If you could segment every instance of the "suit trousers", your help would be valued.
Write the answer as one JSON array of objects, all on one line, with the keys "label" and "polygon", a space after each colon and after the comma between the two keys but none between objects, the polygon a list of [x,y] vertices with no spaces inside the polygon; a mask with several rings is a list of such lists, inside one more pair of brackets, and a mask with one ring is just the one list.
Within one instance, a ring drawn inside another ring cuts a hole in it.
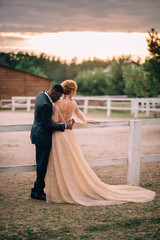
[{"label": "suit trousers", "polygon": [[45,186],[45,177],[47,169],[48,160],[51,147],[52,146],[46,147],[44,147],[36,145],[36,170],[37,176],[36,181],[35,181],[33,190],[37,192],[43,192],[43,190]]}]

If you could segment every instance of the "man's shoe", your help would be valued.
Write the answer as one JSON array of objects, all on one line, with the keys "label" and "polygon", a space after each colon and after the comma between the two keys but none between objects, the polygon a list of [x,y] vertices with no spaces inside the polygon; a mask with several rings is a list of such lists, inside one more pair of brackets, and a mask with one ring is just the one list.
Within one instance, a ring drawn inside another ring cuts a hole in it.
[{"label": "man's shoe", "polygon": [[39,200],[43,200],[46,201],[46,194],[43,192],[38,192],[31,190],[31,198]]}]

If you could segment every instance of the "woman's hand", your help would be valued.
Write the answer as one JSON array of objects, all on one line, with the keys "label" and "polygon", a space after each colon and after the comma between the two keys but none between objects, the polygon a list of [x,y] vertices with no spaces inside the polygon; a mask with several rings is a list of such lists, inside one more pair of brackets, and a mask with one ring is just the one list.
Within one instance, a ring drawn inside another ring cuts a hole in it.
[{"label": "woman's hand", "polygon": [[94,120],[87,120],[87,123],[95,124],[97,122]]}]

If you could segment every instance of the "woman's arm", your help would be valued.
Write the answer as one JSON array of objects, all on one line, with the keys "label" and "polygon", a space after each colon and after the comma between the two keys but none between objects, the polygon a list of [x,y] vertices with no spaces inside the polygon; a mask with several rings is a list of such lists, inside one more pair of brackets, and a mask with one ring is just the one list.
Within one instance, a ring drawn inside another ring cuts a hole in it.
[{"label": "woman's arm", "polygon": [[78,123],[83,124],[85,124],[90,123],[94,124],[97,122],[94,120],[88,120],[84,114],[82,113],[78,107],[77,103],[76,102],[77,101],[73,101],[75,102],[75,107],[74,113],[75,119]]}]

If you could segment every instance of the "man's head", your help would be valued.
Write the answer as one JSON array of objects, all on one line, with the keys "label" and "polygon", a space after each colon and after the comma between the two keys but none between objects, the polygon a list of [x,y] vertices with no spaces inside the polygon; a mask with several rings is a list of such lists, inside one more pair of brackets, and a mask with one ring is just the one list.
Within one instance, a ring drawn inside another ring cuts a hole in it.
[{"label": "man's head", "polygon": [[58,100],[59,100],[62,95],[64,91],[62,86],[60,84],[56,84],[51,87],[53,88],[50,88],[47,92],[48,94],[54,102]]}]

